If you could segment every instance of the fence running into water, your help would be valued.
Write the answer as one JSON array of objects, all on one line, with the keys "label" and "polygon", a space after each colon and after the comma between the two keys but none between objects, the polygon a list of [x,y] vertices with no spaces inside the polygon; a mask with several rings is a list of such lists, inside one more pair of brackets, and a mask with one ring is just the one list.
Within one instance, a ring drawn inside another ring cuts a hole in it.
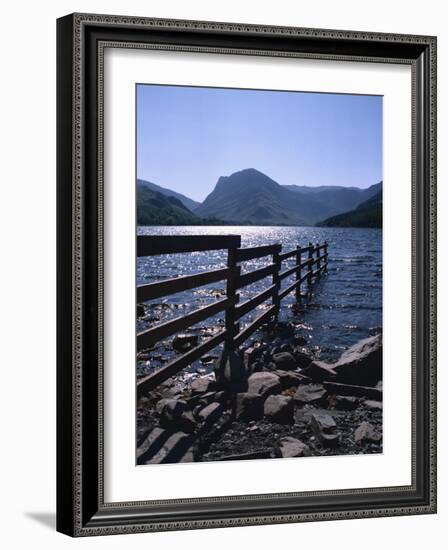
[{"label": "fence running into water", "polygon": [[[190,327],[219,313],[224,312],[225,326],[223,330],[138,382],[137,391],[139,396],[149,391],[224,342],[225,350],[235,350],[259,328],[270,320],[277,318],[281,300],[294,291],[298,301],[302,298],[304,286],[309,294],[314,283],[328,268],[328,242],[311,244],[304,247],[298,246],[294,250],[283,252],[281,243],[251,248],[241,248],[241,237],[237,235],[227,236],[137,236],[137,257],[217,250],[227,250],[227,267],[137,286],[137,303],[145,302],[221,281],[226,282],[226,297],[185,315],[147,329],[137,334],[137,351],[149,348],[158,342]],[[272,283],[269,287],[243,303],[239,303],[238,290],[268,277]],[[239,320],[267,300],[271,300],[271,305],[241,331]],[[241,264],[247,261],[271,256],[271,262],[265,266],[246,273],[241,273]],[[295,258],[294,266],[282,271],[282,263]],[[295,274],[295,281],[284,289],[282,281]]]}]

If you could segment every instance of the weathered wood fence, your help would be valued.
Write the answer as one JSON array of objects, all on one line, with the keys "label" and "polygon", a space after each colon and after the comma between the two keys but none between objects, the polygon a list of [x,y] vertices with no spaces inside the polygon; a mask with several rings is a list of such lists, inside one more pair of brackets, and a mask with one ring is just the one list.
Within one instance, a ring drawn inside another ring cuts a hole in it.
[{"label": "weathered wood fence", "polygon": [[[227,236],[137,236],[137,257],[227,249],[227,267],[137,286],[137,303],[153,300],[220,281],[226,281],[226,297],[210,305],[205,306],[185,315],[155,326],[141,332],[137,336],[137,351],[152,347],[155,343],[186,329],[219,313],[224,312],[225,318],[225,328],[217,334],[138,382],[137,391],[139,396],[149,391],[201,357],[222,343],[228,350],[235,350],[261,326],[278,315],[281,300],[294,291],[298,301],[303,297],[302,289],[309,293],[314,282],[328,269],[328,242],[314,244],[310,243],[304,247],[298,246],[293,250],[282,253],[282,244],[277,244],[248,248],[241,248],[241,237],[236,235]],[[240,304],[238,290],[268,277],[271,278],[271,286]],[[245,328],[241,330],[239,320],[267,300],[271,300],[271,305]],[[241,273],[241,264],[246,261],[272,256],[272,262],[265,266],[246,273]],[[288,286],[282,289],[282,280],[295,275],[295,281]],[[294,259],[294,266],[282,271],[282,263]]]}]

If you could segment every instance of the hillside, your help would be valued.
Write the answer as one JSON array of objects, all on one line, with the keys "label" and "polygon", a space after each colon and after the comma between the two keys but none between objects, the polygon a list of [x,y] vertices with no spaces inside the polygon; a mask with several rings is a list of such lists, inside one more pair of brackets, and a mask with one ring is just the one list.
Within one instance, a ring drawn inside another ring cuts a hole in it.
[{"label": "hillside", "polygon": [[174,191],[170,189],[162,187],[151,182],[141,179],[137,179],[137,185],[140,186],[146,187],[151,190],[158,192],[165,196],[169,197],[173,197],[181,201],[184,206],[192,212],[201,204],[180,193]]},{"label": "hillside", "polygon": [[220,177],[214,189],[196,211],[197,215],[210,217],[211,216],[238,223],[262,225],[311,225],[315,219],[319,219],[320,205],[313,197],[304,200],[304,195],[296,193],[280,185],[263,173],[251,168],[236,172],[227,177]]},{"label": "hillside", "polygon": [[382,228],[382,184],[376,184],[381,189],[376,194],[359,204],[357,208],[342,214],[328,218],[316,224],[317,226],[324,227],[353,227],[376,228]]},{"label": "hillside", "polygon": [[178,199],[174,197],[168,197],[141,184],[137,186],[137,225],[194,225],[202,223],[202,220],[195,215]]}]

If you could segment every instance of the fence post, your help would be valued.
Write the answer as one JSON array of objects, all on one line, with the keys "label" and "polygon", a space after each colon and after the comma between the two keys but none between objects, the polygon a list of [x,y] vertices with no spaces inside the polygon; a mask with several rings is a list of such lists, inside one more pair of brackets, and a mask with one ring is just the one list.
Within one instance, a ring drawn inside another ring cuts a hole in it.
[{"label": "fence post", "polygon": [[318,242],[316,246],[317,260],[317,272],[319,279],[321,275],[320,269],[321,267],[321,254],[320,243]]},{"label": "fence post", "polygon": [[327,272],[328,270],[328,245],[327,241],[324,241],[324,250],[325,258],[324,263],[324,271]]},{"label": "fence post", "polygon": [[296,300],[299,301],[301,300],[301,281],[300,283],[301,275],[301,246],[298,245],[296,248],[296,267],[297,265],[296,278],[297,283],[296,290]]},{"label": "fence post", "polygon": [[307,265],[308,273],[307,281],[308,291],[308,295],[311,295],[312,279],[312,273],[313,269],[312,268],[313,252],[314,248],[312,243],[310,241],[308,244],[308,267]]},{"label": "fence post", "polygon": [[279,275],[281,267],[281,263],[280,254],[281,247],[273,253],[273,262],[275,266],[272,277],[272,282],[275,286],[272,298],[272,302],[276,309],[275,314],[275,318],[277,319],[280,307],[279,291],[280,287],[280,280]]},{"label": "fence post", "polygon": [[[227,298],[236,297],[236,284],[241,272],[241,267],[237,266],[236,257],[237,248],[228,248],[228,254],[227,267],[231,269],[231,271],[227,279],[226,292]],[[239,331],[239,323],[236,323],[235,307],[236,303],[230,305],[225,312],[225,326],[227,333],[225,343],[225,351],[229,352],[234,350],[234,339]]]}]

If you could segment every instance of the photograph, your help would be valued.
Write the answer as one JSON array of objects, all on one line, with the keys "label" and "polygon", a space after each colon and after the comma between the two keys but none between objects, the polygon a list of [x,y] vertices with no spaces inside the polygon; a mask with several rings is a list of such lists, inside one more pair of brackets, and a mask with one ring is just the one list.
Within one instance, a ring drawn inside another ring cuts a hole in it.
[{"label": "photograph", "polygon": [[383,221],[383,96],[312,91],[249,89],[169,85],[140,82],[135,85],[135,179],[121,184],[135,186],[136,252],[136,459],[137,466],[191,462],[320,457],[383,453]]}]

